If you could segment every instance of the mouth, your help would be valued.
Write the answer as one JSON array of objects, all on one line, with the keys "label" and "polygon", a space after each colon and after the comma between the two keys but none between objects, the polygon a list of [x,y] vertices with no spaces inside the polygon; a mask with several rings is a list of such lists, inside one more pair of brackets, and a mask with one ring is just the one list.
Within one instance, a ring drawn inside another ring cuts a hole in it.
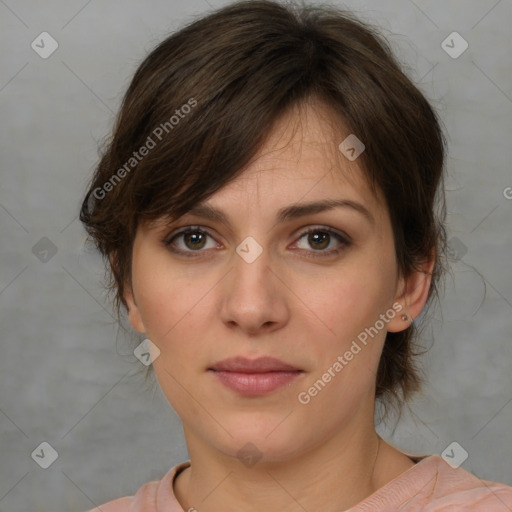
[{"label": "mouth", "polygon": [[233,358],[226,359],[212,365],[207,370],[257,374],[258,373],[281,372],[288,372],[301,371],[300,369],[275,358],[269,357],[261,357],[252,360],[244,357],[235,357]]},{"label": "mouth", "polygon": [[252,360],[241,357],[237,357],[224,360],[216,363],[206,370],[213,373],[218,380],[224,385],[233,391],[245,396],[260,396],[271,392],[297,379],[304,371],[298,368],[271,357],[262,357]]}]

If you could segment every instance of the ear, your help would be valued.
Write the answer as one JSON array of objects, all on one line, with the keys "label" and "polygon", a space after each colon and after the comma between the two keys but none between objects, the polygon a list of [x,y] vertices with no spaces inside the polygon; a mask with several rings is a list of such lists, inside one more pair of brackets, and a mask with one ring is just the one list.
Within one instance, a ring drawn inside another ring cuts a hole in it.
[{"label": "ear", "polygon": [[409,327],[413,320],[420,314],[424,307],[427,300],[432,278],[432,274],[435,263],[435,251],[432,250],[431,256],[425,260],[420,269],[412,273],[406,278],[401,277],[399,280],[398,291],[394,301],[402,306],[400,310],[396,308],[397,313],[394,318],[389,321],[387,327],[387,332],[399,332],[404,330]]},{"label": "ear", "polygon": [[[128,311],[128,318],[131,325],[135,330],[141,333],[145,333],[145,327],[141,316],[140,311],[136,303],[130,279],[124,285],[123,297]],[[109,255],[109,260],[111,267],[113,271],[117,268],[117,262],[115,254]]]},{"label": "ear", "polygon": [[130,283],[126,283],[125,287],[124,296],[128,311],[128,318],[131,325],[135,330],[141,333],[145,333],[146,329],[144,325],[140,311],[136,303],[132,287]]}]

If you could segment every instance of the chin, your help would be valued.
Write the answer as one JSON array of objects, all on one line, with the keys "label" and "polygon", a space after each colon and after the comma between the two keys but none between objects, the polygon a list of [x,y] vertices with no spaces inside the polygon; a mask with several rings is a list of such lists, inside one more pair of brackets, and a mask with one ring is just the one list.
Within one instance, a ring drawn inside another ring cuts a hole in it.
[{"label": "chin", "polygon": [[[236,426],[223,423],[225,427],[234,437],[230,436],[223,431],[221,439],[211,439],[210,444],[225,455],[239,460],[248,467],[256,463],[271,462],[285,462],[297,456],[304,450],[307,440],[302,438],[305,433],[295,424],[296,430],[290,419],[283,420],[282,414],[277,422],[273,416],[266,421],[262,419],[256,422],[254,420],[245,422],[238,421]],[[285,425],[286,421],[290,423]]]}]

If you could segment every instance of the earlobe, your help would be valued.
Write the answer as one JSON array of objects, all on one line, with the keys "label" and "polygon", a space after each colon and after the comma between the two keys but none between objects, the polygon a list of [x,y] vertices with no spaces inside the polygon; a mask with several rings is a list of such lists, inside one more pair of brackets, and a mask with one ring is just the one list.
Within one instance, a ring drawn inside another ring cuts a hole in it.
[{"label": "earlobe", "polygon": [[413,272],[406,278],[401,278],[400,291],[395,298],[395,302],[401,305],[401,309],[393,319],[388,323],[387,330],[390,332],[399,332],[404,330],[409,327],[412,322],[421,312],[426,304],[432,280],[432,274],[435,262],[433,255],[431,259],[427,260],[421,269]]}]

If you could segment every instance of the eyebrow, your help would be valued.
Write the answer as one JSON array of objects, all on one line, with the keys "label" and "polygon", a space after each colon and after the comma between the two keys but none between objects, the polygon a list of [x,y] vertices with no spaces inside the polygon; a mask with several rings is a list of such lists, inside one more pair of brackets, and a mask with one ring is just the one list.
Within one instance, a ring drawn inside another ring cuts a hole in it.
[{"label": "eyebrow", "polygon": [[[337,208],[348,208],[361,214],[370,224],[375,225],[375,220],[369,210],[360,203],[346,199],[327,199],[325,200],[293,204],[279,210],[276,215],[276,222],[277,224],[309,215],[331,210]],[[224,212],[204,203],[193,206],[187,213],[188,214],[214,221],[230,226],[228,218]]]}]

